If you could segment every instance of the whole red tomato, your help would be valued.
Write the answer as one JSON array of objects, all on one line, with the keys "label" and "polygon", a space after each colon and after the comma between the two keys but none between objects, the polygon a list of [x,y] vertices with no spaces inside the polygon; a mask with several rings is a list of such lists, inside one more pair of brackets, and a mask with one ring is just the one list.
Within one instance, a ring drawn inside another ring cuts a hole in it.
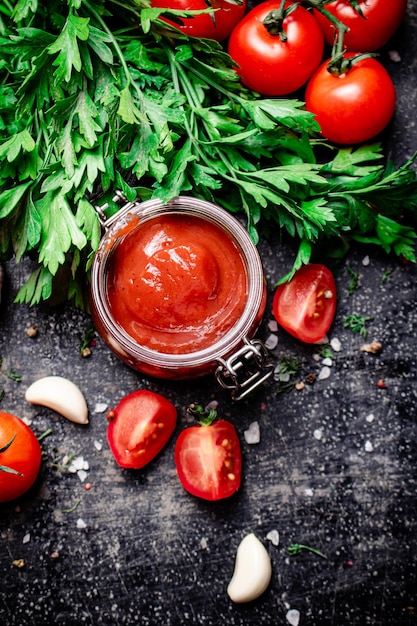
[{"label": "whole red tomato", "polygon": [[[323,136],[332,142],[340,144],[351,144],[362,143],[375,137],[388,125],[395,111],[396,95],[394,84],[389,74],[379,61],[374,58],[367,57],[356,62],[348,69],[340,74],[333,74],[328,71],[328,61],[324,62],[313,75],[307,84],[305,96],[306,109],[315,114]],[[354,53],[349,53],[343,56],[345,60],[354,58]]]},{"label": "whole red tomato", "polygon": [[306,343],[316,343],[324,338],[330,328],[334,318],[336,309],[336,287],[333,275],[328,268],[321,264],[307,264],[296,271],[292,279],[279,285],[276,290],[273,301],[273,314],[279,325],[296,338]]},{"label": "whole red tomato", "polygon": [[213,39],[217,41],[222,41],[228,37],[234,27],[244,15],[246,8],[246,0],[151,0],[151,6],[157,8],[165,8],[179,10],[187,10],[200,11],[210,8],[214,9],[213,13],[207,13],[190,17],[178,17],[178,22],[166,17],[160,18],[175,26],[187,35],[199,38]]},{"label": "whole red tomato", "polygon": [[156,456],[166,445],[176,426],[177,413],[175,407],[169,400],[157,393],[147,390],[138,390],[124,397],[115,408],[109,411],[107,415],[108,420],[107,437],[109,445],[117,463],[124,468],[138,469],[143,467],[153,460]]},{"label": "whole red tomato", "polygon": [[[344,36],[344,47],[347,51],[360,52],[375,51],[384,45],[393,35],[400,25],[405,15],[407,7],[407,0],[360,0],[356,3],[352,3],[348,0],[335,0],[324,5],[324,8],[350,29]],[[325,39],[330,44],[334,43],[335,27],[328,18],[315,9],[314,14],[322,29]]]},{"label": "whole red tomato", "polygon": [[41,465],[41,448],[39,442],[31,429],[18,417],[9,413],[0,411],[0,502],[7,502],[18,498],[28,491],[36,481]]},{"label": "whole red tomato", "polygon": [[177,473],[180,481],[185,490],[193,495],[203,499],[213,501],[223,499],[231,496],[239,489],[241,482],[241,471],[242,465],[240,444],[234,425],[225,420],[219,419],[214,421],[216,414],[215,410],[206,412],[198,405],[192,405],[190,408],[192,413],[199,416],[199,425],[191,426],[181,432],[176,442],[174,456]]},{"label": "whole red tomato", "polygon": [[[254,8],[241,20],[233,30],[229,39],[228,50],[229,54],[238,67],[237,72],[247,87],[263,95],[272,96],[280,96],[290,94],[303,86],[321,62],[324,48],[324,39],[320,28],[313,15],[301,6],[297,6],[280,21],[281,0],[267,0]],[[292,3],[287,3],[286,10]]]}]

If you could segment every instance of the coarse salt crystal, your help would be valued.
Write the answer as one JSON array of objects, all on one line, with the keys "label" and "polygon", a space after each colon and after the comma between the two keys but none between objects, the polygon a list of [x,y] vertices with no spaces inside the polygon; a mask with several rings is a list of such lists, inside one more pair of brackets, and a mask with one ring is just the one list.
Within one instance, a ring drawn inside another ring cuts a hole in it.
[{"label": "coarse salt crystal", "polygon": [[368,452],[372,452],[374,449],[373,445],[368,439],[365,443],[365,451]]},{"label": "coarse salt crystal", "polygon": [[104,413],[108,408],[108,404],[104,403],[97,403],[94,408],[94,413]]},{"label": "coarse salt crystal", "polygon": [[286,614],[286,618],[288,623],[292,626],[298,626],[300,621],[300,613],[298,610],[294,609],[290,609]]},{"label": "coarse salt crystal", "polygon": [[389,50],[388,53],[388,55],[391,61],[398,63],[401,62],[401,56],[397,50]]},{"label": "coarse salt crystal", "polygon": [[265,346],[268,350],[272,350],[277,347],[278,341],[278,336],[271,333],[265,341]]},{"label": "coarse salt crystal", "polygon": [[86,479],[88,475],[87,471],[86,471],[82,469],[77,471],[77,475],[82,483],[83,482],[86,480]]},{"label": "coarse salt crystal", "polygon": [[339,339],[337,338],[332,338],[330,342],[330,345],[332,349],[336,352],[339,352],[341,349],[341,343]]},{"label": "coarse salt crystal", "polygon": [[251,444],[256,444],[260,442],[260,429],[259,424],[257,421],[253,421],[255,422],[250,423],[248,429],[244,431],[244,436],[246,443]]},{"label": "coarse salt crystal", "polygon": [[370,263],[370,259],[368,255],[366,255],[362,260],[362,265],[364,266],[368,266]]},{"label": "coarse salt crystal", "polygon": [[268,328],[270,331],[271,332],[277,332],[278,330],[278,325],[276,321],[274,320],[270,320],[268,323]]},{"label": "coarse salt crystal", "polygon": [[321,440],[323,435],[322,430],[318,429],[315,429],[313,433],[314,438],[318,440]]},{"label": "coarse salt crystal", "polygon": [[87,528],[87,524],[85,522],[82,518],[78,518],[76,523],[77,529],[83,529]]},{"label": "coarse salt crystal", "polygon": [[71,463],[69,469],[70,472],[75,473],[79,470],[89,470],[89,465],[87,461],[81,456],[74,458]]},{"label": "coarse salt crystal", "polygon": [[278,530],[274,529],[270,531],[269,531],[266,536],[266,539],[271,542],[274,546],[278,546],[279,544],[279,535]]},{"label": "coarse salt crystal", "polygon": [[328,379],[331,373],[331,369],[328,366],[324,366],[321,370],[318,375],[318,380],[323,380]]},{"label": "coarse salt crystal", "polygon": [[104,445],[100,442],[96,440],[94,442],[94,446],[97,451],[101,451],[103,446]]},{"label": "coarse salt crystal", "polygon": [[25,544],[30,542],[30,533],[26,533],[23,538],[22,543]]},{"label": "coarse salt crystal", "polygon": [[367,415],[365,419],[366,419],[366,421],[370,423],[374,421],[375,417],[373,413],[371,413]]},{"label": "coarse salt crystal", "polygon": [[331,367],[333,364],[333,360],[331,358],[327,357],[323,359],[322,364],[324,366],[326,366]]}]

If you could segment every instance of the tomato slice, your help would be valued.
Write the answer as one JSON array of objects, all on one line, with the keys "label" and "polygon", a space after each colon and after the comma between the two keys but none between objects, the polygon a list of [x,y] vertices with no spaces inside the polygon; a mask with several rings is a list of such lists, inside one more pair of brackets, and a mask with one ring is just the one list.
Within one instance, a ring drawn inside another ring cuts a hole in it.
[{"label": "tomato slice", "polygon": [[223,499],[232,495],[239,489],[241,481],[241,468],[242,464],[240,443],[235,428],[229,421],[219,419],[210,425],[203,425],[191,426],[181,432],[176,442],[174,458],[178,476],[183,488],[193,495],[211,501]]},{"label": "tomato slice", "polygon": [[336,309],[336,287],[333,275],[328,268],[321,264],[309,264],[302,267],[296,272],[291,280],[278,286],[274,295],[273,304],[273,314],[279,325],[296,338],[306,343],[315,343],[323,339],[330,328],[334,318]]},{"label": "tomato slice", "polygon": [[116,408],[109,411],[107,415],[108,420],[107,437],[108,443],[117,463],[122,467],[136,469],[142,468],[155,458],[168,442],[176,426],[177,414],[175,406],[167,399],[159,394],[148,390],[138,390],[126,396],[120,401]]}]

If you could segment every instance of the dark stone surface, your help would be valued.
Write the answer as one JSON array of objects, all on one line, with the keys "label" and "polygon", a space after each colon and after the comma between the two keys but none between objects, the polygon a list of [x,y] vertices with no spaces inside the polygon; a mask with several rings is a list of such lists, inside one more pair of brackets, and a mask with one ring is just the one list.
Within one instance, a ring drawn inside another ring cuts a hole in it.
[{"label": "dark stone surface", "polygon": [[[373,249],[354,248],[336,275],[339,297],[337,315],[329,337],[341,340],[327,379],[280,395],[274,379],[244,402],[234,405],[211,377],[191,382],[165,382],[146,378],[122,365],[99,340],[88,360],[79,356],[80,337],[89,325],[89,317],[71,308],[28,307],[12,304],[17,286],[30,270],[27,264],[8,264],[0,314],[0,388],[6,391],[1,408],[30,420],[37,436],[50,428],[53,433],[42,442],[46,458],[35,487],[18,504],[0,506],[0,626],[42,626],[46,624],[102,626],[205,624],[209,626],[238,625],[286,625],[288,609],[300,611],[300,626],[409,626],[417,624],[417,409],[416,365],[417,305],[416,266],[403,264]],[[235,424],[242,443],[244,477],[241,491],[226,502],[208,503],[189,496],[176,478],[173,456],[175,437],[187,424],[186,405],[194,401],[218,400],[221,415]],[[168,396],[179,409],[178,429],[165,450],[151,465],[138,473],[118,468],[107,446],[105,412],[128,393],[144,386]],[[417,146],[415,119],[417,44],[417,3],[411,2],[405,23],[383,56],[398,88],[397,114],[386,135],[387,154],[399,164],[410,157]],[[243,536],[253,531],[266,545],[273,563],[272,582],[263,596],[249,605],[233,605],[225,591],[233,571],[236,550]],[[49,409],[29,405],[24,398],[25,390],[36,378],[52,374],[65,376],[80,386],[91,410],[88,427],[70,423]],[[260,247],[271,298],[276,280],[289,269],[294,254],[289,244],[262,241]],[[321,370],[323,363],[314,359],[314,350],[279,332],[276,362],[285,354],[302,362],[302,376]],[[365,340],[342,326],[347,314],[369,315],[367,341],[380,340],[384,349],[376,355],[359,351]],[[83,457],[90,464],[86,480],[53,467],[69,454]],[[295,557],[287,556],[288,545],[301,542],[325,553],[326,560],[306,551]],[[252,421],[259,421],[262,441],[254,446],[245,443],[244,432]],[[349,296],[349,268],[360,274],[359,288]],[[269,337],[270,303],[259,336]],[[277,548],[265,538],[275,528],[281,539]],[[40,331],[36,338],[28,338],[25,329],[34,323]],[[388,49],[399,51],[400,62],[388,60]],[[25,560],[22,569],[12,564],[17,558]],[[21,375],[20,382],[7,375],[11,372]],[[381,378],[386,382],[383,389],[376,385]]]}]

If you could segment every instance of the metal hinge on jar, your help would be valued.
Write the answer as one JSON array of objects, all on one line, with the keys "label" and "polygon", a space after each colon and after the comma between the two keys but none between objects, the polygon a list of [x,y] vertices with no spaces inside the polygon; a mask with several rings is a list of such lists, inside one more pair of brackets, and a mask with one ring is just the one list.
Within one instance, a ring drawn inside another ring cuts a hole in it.
[{"label": "metal hinge on jar", "polygon": [[109,224],[109,220],[114,221],[108,218],[105,212],[109,207],[111,202],[117,205],[126,204],[128,200],[121,190],[115,190],[113,196],[110,201],[105,201],[102,205],[96,204],[94,207],[98,215],[100,222],[102,226],[106,225],[107,227]]},{"label": "metal hinge on jar", "polygon": [[240,400],[244,398],[255,389],[265,382],[273,374],[274,366],[269,359],[269,355],[265,346],[260,340],[254,340],[250,341],[244,337],[244,345],[226,360],[218,359],[219,365],[215,373],[216,378],[221,387],[230,390],[233,400]]}]

